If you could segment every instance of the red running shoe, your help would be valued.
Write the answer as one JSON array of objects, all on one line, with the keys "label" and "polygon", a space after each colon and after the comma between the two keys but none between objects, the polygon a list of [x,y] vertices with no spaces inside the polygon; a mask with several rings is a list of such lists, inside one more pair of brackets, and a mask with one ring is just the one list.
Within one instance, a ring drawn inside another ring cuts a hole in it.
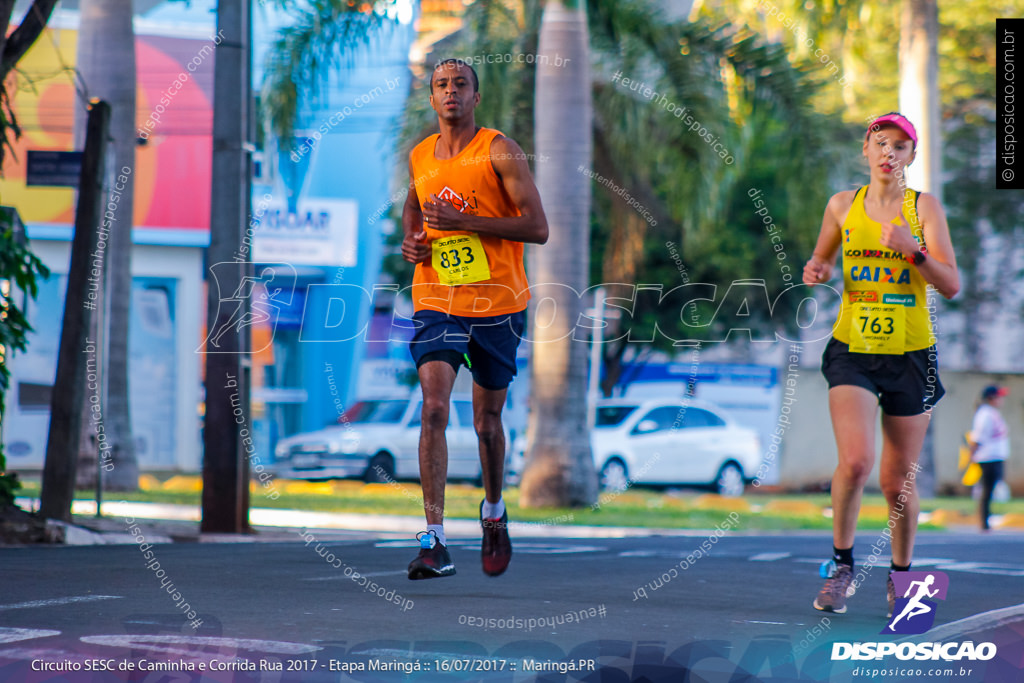
[{"label": "red running shoe", "polygon": [[481,526],[483,530],[481,549],[482,570],[490,576],[498,576],[505,572],[509,564],[512,553],[512,547],[508,531],[508,516],[506,510],[499,519],[484,519],[482,516],[483,500],[481,506]]}]

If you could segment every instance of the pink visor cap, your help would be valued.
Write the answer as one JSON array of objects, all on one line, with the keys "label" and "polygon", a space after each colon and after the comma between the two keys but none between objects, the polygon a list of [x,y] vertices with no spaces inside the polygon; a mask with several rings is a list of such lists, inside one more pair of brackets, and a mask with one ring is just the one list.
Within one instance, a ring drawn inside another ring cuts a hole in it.
[{"label": "pink visor cap", "polygon": [[908,135],[916,147],[918,140],[916,129],[910,121],[901,114],[893,112],[879,117],[872,122],[869,126],[866,136],[884,126],[889,125],[894,126],[898,128]]}]

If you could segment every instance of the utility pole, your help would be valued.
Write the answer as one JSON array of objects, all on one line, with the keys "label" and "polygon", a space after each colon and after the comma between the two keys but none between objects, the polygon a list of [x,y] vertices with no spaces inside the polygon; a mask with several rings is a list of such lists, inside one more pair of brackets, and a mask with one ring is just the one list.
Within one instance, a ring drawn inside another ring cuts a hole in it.
[{"label": "utility pole", "polygon": [[251,198],[251,174],[248,139],[251,110],[250,37],[250,0],[218,0],[217,31],[222,38],[215,53],[212,184],[210,233],[211,241],[207,251],[208,275],[208,335],[206,343],[204,448],[201,532],[249,533],[249,469],[242,434],[250,435],[250,328],[245,324],[250,304],[243,283],[252,276],[252,264],[234,261],[242,242]]},{"label": "utility pole", "polygon": [[42,517],[70,521],[75,484],[82,411],[86,398],[86,355],[99,353],[95,341],[89,349],[88,337],[97,304],[87,297],[92,255],[98,248],[99,228],[103,212],[105,167],[111,115],[110,104],[100,100],[92,100],[89,105],[85,143],[79,180],[79,191],[56,375],[51,401],[48,439],[42,479],[40,513]]}]

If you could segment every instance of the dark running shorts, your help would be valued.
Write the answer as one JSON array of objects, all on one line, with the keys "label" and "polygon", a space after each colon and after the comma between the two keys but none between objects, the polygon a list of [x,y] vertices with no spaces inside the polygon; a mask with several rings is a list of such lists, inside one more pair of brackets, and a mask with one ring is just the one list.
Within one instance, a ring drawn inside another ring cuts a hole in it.
[{"label": "dark running shorts", "polygon": [[411,354],[418,368],[424,362],[432,360],[446,360],[456,354],[461,363],[466,364],[466,358],[475,383],[488,390],[499,390],[507,388],[517,372],[516,363],[517,350],[525,329],[526,311],[495,316],[473,317],[451,315],[431,310],[415,312],[412,319],[419,325],[410,344]]},{"label": "dark running shorts", "polygon": [[831,388],[843,385],[859,386],[875,394],[884,413],[893,416],[914,416],[931,410],[945,393],[939,377],[935,347],[908,352],[901,355],[851,353],[847,344],[833,338],[828,343],[822,357],[822,372]]}]

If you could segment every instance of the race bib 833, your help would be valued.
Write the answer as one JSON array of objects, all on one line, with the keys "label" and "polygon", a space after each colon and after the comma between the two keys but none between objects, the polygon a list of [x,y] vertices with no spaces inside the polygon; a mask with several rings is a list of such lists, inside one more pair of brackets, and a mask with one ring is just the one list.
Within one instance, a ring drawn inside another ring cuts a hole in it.
[{"label": "race bib 833", "polygon": [[486,254],[479,236],[475,234],[468,234],[437,239],[432,242],[432,266],[437,273],[440,283],[448,285],[465,284],[489,280],[491,276]]}]

